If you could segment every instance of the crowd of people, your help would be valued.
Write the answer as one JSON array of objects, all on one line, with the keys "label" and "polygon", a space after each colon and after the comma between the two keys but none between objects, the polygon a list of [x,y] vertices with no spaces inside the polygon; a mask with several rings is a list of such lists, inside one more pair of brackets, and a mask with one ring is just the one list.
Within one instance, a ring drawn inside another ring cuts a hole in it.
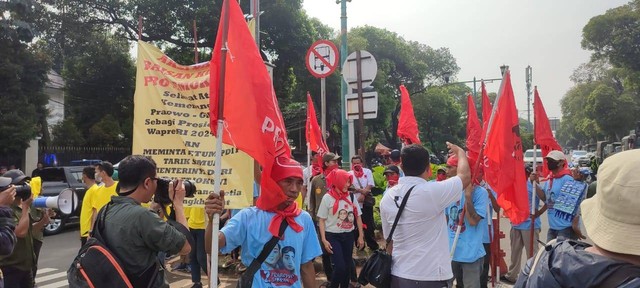
[{"label": "crowd of people", "polygon": [[[491,252],[493,213],[501,213],[497,200],[500,191],[495,191],[479,177],[475,177],[464,150],[448,142],[449,154],[445,167],[437,170],[433,180],[428,150],[418,145],[406,145],[383,170],[386,180],[385,190],[379,204],[382,235],[388,236],[404,197],[408,198],[390,243],[383,248],[376,236],[373,212],[377,200],[371,195],[375,185],[373,173],[359,156],[352,157],[349,172],[339,168],[340,157],[332,153],[316,155],[314,163],[304,170],[298,162],[287,157],[275,158],[270,177],[279,185],[275,191],[254,185],[255,206],[235,211],[225,210],[224,192],[209,194],[204,208],[191,208],[187,212],[182,205],[186,192],[179,179],[168,188],[173,204],[167,207],[148,204],[158,188],[157,164],[149,157],[132,155],[120,162],[119,181],[113,180],[114,166],[106,162],[84,169],[82,179],[88,188],[82,205],[80,237],[83,246],[96,229],[120,262],[128,277],[140,283],[152,283],[151,287],[168,287],[163,271],[165,255],[189,255],[193,287],[202,287],[201,272],[208,273],[206,253],[238,254],[245,271],[242,277],[255,287],[317,287],[314,259],[319,258],[328,280],[319,287],[358,287],[353,249],[386,250],[393,256],[390,287],[486,287],[489,280],[489,259]],[[550,175],[543,177],[525,165],[530,210],[534,212],[527,221],[512,224],[510,231],[511,256],[508,270],[498,279],[518,287],[640,287],[640,249],[635,236],[640,233],[640,217],[638,213],[640,181],[633,171],[640,165],[640,151],[634,149],[611,156],[601,165],[595,193],[588,199],[586,175],[578,169],[569,170],[565,154],[553,150],[544,157]],[[16,197],[16,185],[27,183],[31,179],[18,170],[9,170],[0,179],[0,276],[6,287],[33,287],[42,240],[41,232],[53,212],[32,206],[33,198]],[[212,222],[206,219],[216,213],[229,215],[216,240],[221,251],[210,251]],[[539,239],[542,226],[540,216],[547,212],[547,243],[542,250]],[[284,201],[274,204],[267,195],[279,195]],[[521,256],[524,249],[528,262],[522,267]],[[594,245],[580,241],[588,236]]]}]

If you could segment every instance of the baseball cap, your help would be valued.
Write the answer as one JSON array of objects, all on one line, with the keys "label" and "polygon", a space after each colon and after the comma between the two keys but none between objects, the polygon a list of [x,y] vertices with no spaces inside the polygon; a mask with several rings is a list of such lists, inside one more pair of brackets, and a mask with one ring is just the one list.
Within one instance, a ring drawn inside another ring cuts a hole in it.
[{"label": "baseball cap", "polygon": [[604,249],[616,253],[636,255],[640,256],[640,241],[636,240],[640,238],[640,197],[640,177],[637,177],[637,169],[640,165],[640,150],[630,150],[617,153],[607,158],[599,168],[596,194],[591,198],[584,200],[581,205],[583,221],[589,236],[595,244]]},{"label": "baseball cap", "polygon": [[340,161],[341,157],[333,153],[329,152],[327,153],[326,153],[322,156],[323,162],[328,162],[334,160],[338,161],[339,159]]},{"label": "baseball cap", "polygon": [[0,188],[3,187],[9,186],[11,184],[12,180],[11,178],[5,177],[0,177]]},{"label": "baseball cap", "polygon": [[399,150],[395,149],[391,151],[389,157],[394,160],[400,160],[401,154],[401,152]]},{"label": "baseball cap", "polygon": [[395,165],[387,165],[383,174],[392,173],[400,174],[399,168]]},{"label": "baseball cap", "polygon": [[457,168],[458,164],[458,158],[456,156],[452,156],[448,158],[446,164],[448,166],[456,166]]},{"label": "baseball cap", "polygon": [[276,182],[289,177],[303,178],[303,172],[302,167],[299,162],[289,158],[283,157],[279,157],[275,159],[273,164],[271,174],[271,178]]},{"label": "baseball cap", "polygon": [[564,153],[560,151],[556,150],[552,150],[554,151],[550,151],[545,157],[545,158],[549,158],[554,160],[557,161],[566,161],[566,157]]},{"label": "baseball cap", "polygon": [[20,170],[16,169],[12,169],[3,174],[2,176],[5,177],[12,179],[11,185],[12,184],[17,184],[25,180],[29,180],[32,178],[28,176],[27,176]]}]

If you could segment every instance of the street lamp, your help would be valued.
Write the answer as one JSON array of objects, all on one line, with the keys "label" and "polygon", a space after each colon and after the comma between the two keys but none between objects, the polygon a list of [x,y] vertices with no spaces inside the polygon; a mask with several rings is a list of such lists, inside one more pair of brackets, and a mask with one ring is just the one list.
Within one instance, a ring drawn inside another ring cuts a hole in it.
[{"label": "street lamp", "polygon": [[508,70],[509,66],[504,64],[501,67],[500,65],[501,75],[504,76],[505,72]]}]

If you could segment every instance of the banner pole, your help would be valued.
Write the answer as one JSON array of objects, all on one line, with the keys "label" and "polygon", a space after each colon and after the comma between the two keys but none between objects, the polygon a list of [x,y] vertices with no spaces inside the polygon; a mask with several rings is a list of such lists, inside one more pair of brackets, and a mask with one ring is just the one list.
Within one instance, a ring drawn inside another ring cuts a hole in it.
[{"label": "banner pole", "polygon": [[[534,251],[533,253],[534,246],[535,220],[535,216],[534,216],[537,212],[536,201],[535,201],[537,185],[535,182],[532,182],[533,188],[531,199],[531,215],[530,220],[531,218],[530,229],[530,249],[529,258],[533,257]],[[533,148],[534,152],[533,157],[533,172],[537,173],[537,150],[535,122],[536,122],[535,114],[534,112],[533,131]],[[535,105],[537,104],[534,97],[533,103],[534,109],[535,113]],[[535,86],[533,91],[537,91],[537,86]],[[526,180],[529,181],[529,179]]]},{"label": "banner pole", "polygon": [[[219,194],[221,184],[222,146],[224,119],[223,115],[224,111],[224,103],[226,68],[226,62],[228,49],[227,44],[229,25],[229,0],[225,0],[222,7],[224,16],[222,34],[221,40],[224,45],[221,50],[220,75],[218,91],[219,95],[217,127],[216,139],[215,158],[214,193]],[[220,215],[217,213],[213,215],[212,224],[211,265],[209,281],[210,281],[209,287],[217,287],[218,271],[218,260],[219,248],[218,237],[219,231]]]},{"label": "banner pole", "polygon": [[197,28],[196,24],[196,20],[193,20],[193,25],[194,43],[194,63],[197,64],[199,63],[198,43]]}]

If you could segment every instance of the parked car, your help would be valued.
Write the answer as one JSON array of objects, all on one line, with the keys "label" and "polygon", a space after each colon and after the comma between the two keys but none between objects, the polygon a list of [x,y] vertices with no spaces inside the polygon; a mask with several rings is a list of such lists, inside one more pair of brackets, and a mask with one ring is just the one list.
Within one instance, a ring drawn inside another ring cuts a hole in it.
[{"label": "parked car", "polygon": [[584,156],[580,157],[578,160],[578,166],[581,167],[589,167],[591,164],[591,158],[596,156],[594,155],[596,154],[589,152],[591,153],[588,153]]},{"label": "parked car", "polygon": [[[534,149],[530,149],[526,150],[523,156],[524,163],[529,165],[533,165],[534,151]],[[536,165],[541,167],[541,166],[543,162],[543,158],[541,149],[536,149]]]},{"label": "parked car", "polygon": [[98,164],[103,161],[99,159],[82,159],[80,160],[74,160],[70,161],[70,166],[90,166]]},{"label": "parked car", "polygon": [[78,222],[83,199],[86,189],[82,181],[82,171],[85,166],[64,166],[62,167],[47,167],[41,172],[40,176],[42,179],[42,190],[39,196],[53,197],[58,196],[62,190],[69,188],[73,190],[76,193],[78,201],[76,208],[70,215],[64,215],[57,210],[56,217],[52,218],[49,224],[45,226],[44,233],[46,235],[53,235],[62,231],[65,225]]},{"label": "parked car", "polygon": [[574,165],[578,165],[579,164],[578,161],[580,157],[584,156],[589,152],[582,150],[574,150],[572,153],[571,157],[571,161]]}]

